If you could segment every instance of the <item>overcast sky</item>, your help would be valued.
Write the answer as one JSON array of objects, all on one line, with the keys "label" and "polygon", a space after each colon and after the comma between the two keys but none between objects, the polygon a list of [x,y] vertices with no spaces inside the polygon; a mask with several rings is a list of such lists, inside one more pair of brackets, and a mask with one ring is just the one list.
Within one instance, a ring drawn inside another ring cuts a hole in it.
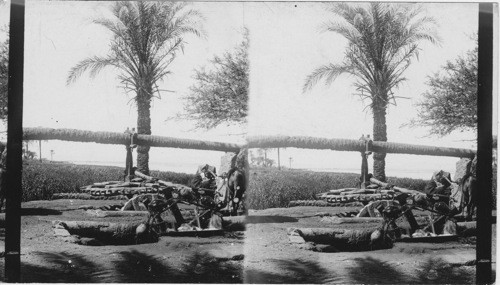
[{"label": "overcast sky", "polygon": [[[252,135],[300,135],[333,138],[357,139],[363,134],[371,134],[372,126],[371,112],[364,110],[367,105],[353,95],[352,77],[340,77],[330,86],[319,84],[309,92],[302,94],[302,86],[307,75],[315,68],[325,63],[342,61],[346,40],[332,33],[319,33],[319,25],[334,18],[326,11],[323,3],[262,2],[232,3],[198,2],[191,5],[206,17],[203,26],[208,35],[204,40],[189,35],[184,55],[180,54],[171,67],[172,72],[159,87],[175,92],[162,94],[162,99],[154,101],[152,107],[152,133],[158,135],[236,142],[242,142],[241,129],[222,127],[212,131],[193,131],[193,122],[165,120],[182,111],[182,97],[188,95],[188,89],[194,82],[192,78],[194,69],[207,64],[213,56],[232,49],[242,41],[242,27],[246,26],[250,32],[250,113],[248,133]],[[136,125],[136,110],[130,99],[118,85],[115,70],[105,69],[94,80],[84,75],[74,84],[66,86],[65,82],[69,69],[85,57],[96,55],[105,55],[109,49],[110,32],[92,22],[94,18],[111,17],[109,10],[110,2],[27,1],[26,14],[24,127],[74,128],[87,130],[120,132]],[[473,148],[474,133],[460,133],[442,138],[426,137],[426,129],[401,128],[402,124],[417,116],[414,106],[426,89],[426,77],[439,70],[447,60],[452,60],[473,48],[474,44],[470,37],[477,31],[477,4],[459,3],[424,4],[427,14],[436,19],[442,42],[438,47],[428,43],[422,44],[419,59],[414,61],[405,74],[408,80],[395,91],[396,95],[411,98],[400,100],[388,109],[388,140],[393,142]],[[48,142],[43,145],[43,156],[48,158],[51,148],[55,151],[54,159],[77,161],[124,161],[125,152],[117,146],[55,142]],[[282,151],[282,164],[288,165],[291,156],[293,167],[358,169],[360,163],[359,154],[328,151],[300,151],[290,149]],[[172,167],[181,162],[190,166],[207,162],[218,165],[221,153],[171,149],[152,149],[151,168]],[[393,155],[388,155],[387,174],[407,166],[418,172],[420,168],[439,167],[452,171],[456,159]],[[4,22],[8,6],[4,5],[0,10],[0,21]],[[272,158],[277,159],[274,151]]]}]

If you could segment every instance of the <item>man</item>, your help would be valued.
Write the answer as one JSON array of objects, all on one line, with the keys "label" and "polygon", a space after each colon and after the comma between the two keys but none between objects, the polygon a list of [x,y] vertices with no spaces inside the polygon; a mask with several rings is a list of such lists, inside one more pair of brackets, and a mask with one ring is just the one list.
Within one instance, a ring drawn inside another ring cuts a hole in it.
[{"label": "man", "polygon": [[462,195],[461,204],[463,211],[463,215],[465,216],[466,220],[471,221],[476,210],[477,188],[476,168],[477,164],[477,156],[475,156],[471,163],[470,169],[462,179],[461,178],[460,188]]},{"label": "man", "polygon": [[451,190],[450,186],[452,185],[451,178],[451,174],[442,170],[441,170],[434,173],[431,179],[427,184],[425,187],[424,192],[427,194],[432,195],[436,194],[449,196],[451,194]]},{"label": "man", "polygon": [[190,186],[193,188],[215,189],[217,188],[216,183],[216,168],[207,164],[199,166],[199,167],[192,181]]}]

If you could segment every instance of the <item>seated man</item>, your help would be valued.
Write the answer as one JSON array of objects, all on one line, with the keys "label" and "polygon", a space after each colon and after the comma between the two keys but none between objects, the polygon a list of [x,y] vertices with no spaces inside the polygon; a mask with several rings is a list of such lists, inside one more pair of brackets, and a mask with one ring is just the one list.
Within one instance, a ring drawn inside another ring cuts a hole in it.
[{"label": "seated man", "polygon": [[207,164],[199,166],[194,178],[192,179],[190,187],[194,188],[215,189],[217,188],[216,183],[216,168]]},{"label": "seated man", "polygon": [[442,170],[441,170],[434,173],[430,181],[429,181],[425,187],[424,192],[427,194],[432,195],[436,194],[449,196],[451,194],[451,190],[450,186],[452,185],[450,173]]}]

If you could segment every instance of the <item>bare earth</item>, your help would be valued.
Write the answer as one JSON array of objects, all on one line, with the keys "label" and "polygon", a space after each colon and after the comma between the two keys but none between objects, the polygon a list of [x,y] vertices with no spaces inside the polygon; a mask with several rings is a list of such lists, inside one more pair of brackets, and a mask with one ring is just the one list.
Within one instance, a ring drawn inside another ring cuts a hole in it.
[{"label": "bare earth", "polygon": [[[22,282],[103,282],[178,283],[182,282],[197,283],[389,283],[397,284],[406,283],[472,283],[475,277],[475,266],[470,266],[470,261],[475,260],[475,246],[464,240],[442,243],[396,243],[392,249],[361,252],[314,252],[289,242],[286,229],[290,227],[357,227],[352,224],[333,225],[322,222],[316,214],[320,212],[334,214],[340,212],[356,210],[355,208],[307,207],[280,208],[249,212],[246,232],[226,232],[224,236],[202,237],[163,237],[156,244],[89,246],[65,242],[63,238],[54,236],[51,222],[55,220],[75,221],[80,220],[120,221],[143,220],[143,217],[100,218],[88,216],[78,207],[84,205],[100,206],[121,203],[119,201],[56,200],[52,201],[35,201],[23,203],[22,232]],[[0,261],[0,276],[3,281],[4,263],[3,257]],[[0,249],[4,246],[5,235],[2,228],[0,240]],[[496,237],[493,235],[493,245],[496,246]]]},{"label": "bare earth", "polygon": [[[475,245],[468,244],[464,241],[440,243],[396,243],[392,249],[358,252],[316,252],[301,248],[290,243],[285,230],[290,227],[342,227],[349,228],[360,226],[353,224],[324,224],[316,214],[320,212],[333,214],[352,210],[356,208],[308,207],[293,207],[270,209],[250,212],[250,220],[247,226],[245,248],[245,281],[252,283],[357,283],[390,283],[394,284],[413,283],[437,284],[450,283],[473,283],[475,276],[475,266],[463,266],[468,262],[476,259]],[[493,236],[493,249],[496,245],[496,237]]]}]

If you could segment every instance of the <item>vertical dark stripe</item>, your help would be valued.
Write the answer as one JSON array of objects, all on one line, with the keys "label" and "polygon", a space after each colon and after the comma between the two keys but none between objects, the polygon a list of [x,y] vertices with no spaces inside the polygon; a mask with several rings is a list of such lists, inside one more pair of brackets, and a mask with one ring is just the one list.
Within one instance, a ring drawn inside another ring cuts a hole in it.
[{"label": "vertical dark stripe", "polygon": [[478,203],[477,212],[477,228],[478,232],[477,236],[476,255],[477,264],[476,267],[476,283],[481,284],[492,283],[491,252],[492,218],[491,214],[492,208],[492,102],[493,52],[493,3],[479,3],[478,60],[478,126],[477,178],[478,188],[477,199]]},{"label": "vertical dark stripe", "polygon": [[23,98],[23,77],[24,55],[24,24],[25,0],[12,0],[11,5],[9,51],[9,70],[8,93],[7,155],[6,164],[7,173],[6,182],[6,220],[5,257],[5,271],[6,281],[11,282],[20,282],[20,247],[21,229],[20,213],[22,190],[21,186],[22,160],[22,120]]}]

